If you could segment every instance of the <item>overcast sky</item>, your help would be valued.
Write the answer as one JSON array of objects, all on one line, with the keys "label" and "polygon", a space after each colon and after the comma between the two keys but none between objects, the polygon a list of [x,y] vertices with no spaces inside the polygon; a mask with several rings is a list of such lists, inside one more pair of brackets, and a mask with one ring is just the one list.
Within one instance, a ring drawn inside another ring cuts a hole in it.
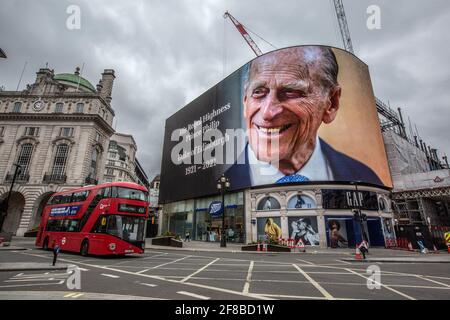
[{"label": "overcast sky", "polygon": [[[113,68],[116,72],[112,104],[116,113],[117,131],[132,134],[138,145],[138,158],[151,178],[160,171],[165,119],[255,56],[230,22],[223,19],[223,13],[228,10],[247,27],[278,47],[306,44],[321,44],[343,47],[332,0],[225,0],[69,1],[2,0],[0,12],[0,46],[9,57],[0,61],[0,85],[7,90],[15,90],[25,61],[28,62],[20,88],[35,81],[35,72],[47,63],[57,73],[73,72],[75,68],[85,63],[83,74],[95,87],[103,70]],[[402,107],[406,121],[409,116],[416,125],[422,138],[430,145],[450,155],[449,133],[450,105],[450,2],[446,0],[343,0],[355,53],[369,65],[375,94],[394,108]],[[81,29],[69,30],[66,26],[67,6],[77,4],[81,10]],[[381,10],[381,30],[368,30],[366,23],[369,16],[366,12],[369,5],[378,5]],[[263,53],[273,49],[254,36]]]}]

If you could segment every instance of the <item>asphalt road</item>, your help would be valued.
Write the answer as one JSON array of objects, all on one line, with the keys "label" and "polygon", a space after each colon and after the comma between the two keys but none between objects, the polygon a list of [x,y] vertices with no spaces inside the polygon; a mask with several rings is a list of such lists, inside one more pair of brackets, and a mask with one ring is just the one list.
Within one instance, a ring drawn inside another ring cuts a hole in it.
[{"label": "asphalt road", "polygon": [[[73,264],[81,268],[81,289],[69,290],[67,286],[67,274],[63,271],[30,271],[0,272],[0,300],[9,299],[64,299],[68,300],[93,299],[127,299],[226,300],[308,299],[371,299],[416,300],[430,299],[437,300],[450,299],[450,279],[449,264],[431,263],[381,263],[373,264],[341,261],[349,255],[344,253],[316,254],[307,253],[289,254],[271,254],[212,252],[198,252],[163,250],[147,250],[145,254],[118,258],[84,257],[77,254],[61,253],[58,260],[61,263]],[[0,262],[22,262],[51,263],[53,254],[30,246],[28,251],[0,251]],[[379,268],[379,277],[367,271],[368,266],[374,269]]]}]

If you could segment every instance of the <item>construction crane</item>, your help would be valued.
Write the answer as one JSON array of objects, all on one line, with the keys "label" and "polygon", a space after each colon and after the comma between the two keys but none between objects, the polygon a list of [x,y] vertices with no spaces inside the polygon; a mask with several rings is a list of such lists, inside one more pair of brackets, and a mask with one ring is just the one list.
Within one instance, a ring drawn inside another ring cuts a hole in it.
[{"label": "construction crane", "polygon": [[224,19],[229,18],[247,43],[256,55],[259,56],[263,54],[262,52],[254,41],[249,34],[243,25],[236,19],[227,11],[226,11],[224,15]]},{"label": "construction crane", "polygon": [[[407,138],[405,126],[402,120],[401,112],[400,108],[398,109],[399,113],[399,116],[380,99],[376,97],[376,105],[378,113],[385,117],[388,121],[382,124],[381,128],[383,132],[384,131],[392,127],[398,127],[399,133],[403,138]],[[339,25],[342,38],[345,50],[349,52],[354,53],[353,45],[352,42],[345,13],[344,6],[342,0],[333,0],[337,18]]]}]

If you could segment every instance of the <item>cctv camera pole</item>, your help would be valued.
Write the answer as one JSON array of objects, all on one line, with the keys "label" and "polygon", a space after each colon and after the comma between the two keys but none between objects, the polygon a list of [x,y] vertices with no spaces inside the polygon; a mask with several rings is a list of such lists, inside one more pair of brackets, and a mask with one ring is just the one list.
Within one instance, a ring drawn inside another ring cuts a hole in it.
[{"label": "cctv camera pole", "polygon": [[222,202],[222,223],[221,242],[220,247],[226,247],[226,240],[225,221],[225,206],[224,199],[225,191],[230,188],[230,184],[229,179],[225,177],[226,176],[222,174],[222,175],[217,182],[217,189],[221,192]]},{"label": "cctv camera pole", "polygon": [[9,203],[10,198],[13,188],[16,178],[21,172],[21,166],[17,164],[12,164],[15,166],[15,170],[9,193],[4,204],[3,206],[2,204],[3,209],[0,215],[0,233],[2,229],[5,218],[6,219]]}]

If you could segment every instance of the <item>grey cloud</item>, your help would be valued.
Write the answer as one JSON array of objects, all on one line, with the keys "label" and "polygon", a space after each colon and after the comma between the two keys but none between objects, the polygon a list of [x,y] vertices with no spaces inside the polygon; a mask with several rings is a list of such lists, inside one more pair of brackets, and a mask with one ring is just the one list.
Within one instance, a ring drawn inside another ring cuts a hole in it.
[{"label": "grey cloud", "polygon": [[[138,158],[151,177],[160,171],[165,119],[179,109],[222,79],[225,65],[225,74],[229,74],[255,57],[229,21],[224,21],[222,15],[227,9],[251,29],[279,47],[301,44],[323,44],[341,47],[341,41],[332,1],[288,0],[277,2],[267,0],[225,1],[201,0],[101,1],[7,0],[2,2],[0,17],[0,33],[1,45],[8,55],[8,59],[0,62],[0,85],[15,90],[24,62],[29,61],[21,86],[34,81],[35,72],[47,62],[57,73],[73,71],[75,67],[85,63],[83,75],[95,85],[105,68],[115,68],[117,76],[113,93],[113,106],[116,110],[117,131],[133,134],[138,144]],[[450,69],[448,64],[450,32],[450,5],[447,0],[403,0],[399,1],[373,0],[351,1],[344,2],[356,53],[369,65],[376,95],[396,107],[400,106],[417,126],[423,138],[430,144],[449,154],[448,135]],[[380,5],[382,12],[382,30],[369,31],[366,26],[366,8],[372,4]],[[79,5],[82,13],[81,30],[71,31],[65,27],[67,17],[66,9],[69,4]],[[265,52],[273,49],[255,36],[255,40]],[[224,37],[226,39],[224,63]]]}]

